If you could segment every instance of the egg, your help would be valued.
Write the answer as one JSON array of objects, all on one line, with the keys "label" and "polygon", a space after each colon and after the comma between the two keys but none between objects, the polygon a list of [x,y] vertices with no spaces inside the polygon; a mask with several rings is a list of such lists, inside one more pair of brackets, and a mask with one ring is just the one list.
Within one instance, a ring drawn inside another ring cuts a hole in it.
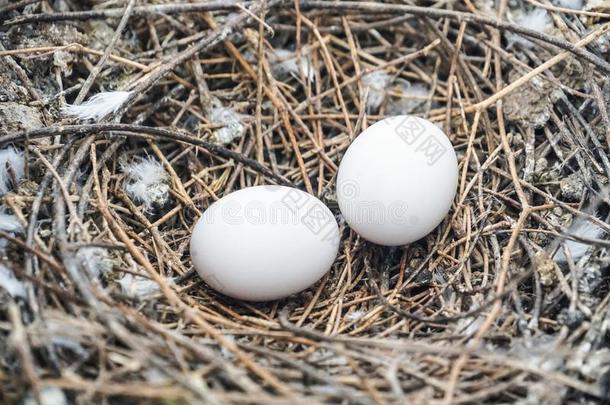
[{"label": "egg", "polygon": [[337,254],[340,238],[338,225],[332,212],[316,197],[295,188],[280,186],[255,186],[233,192],[213,203],[203,214],[194,227],[190,244],[190,252],[193,265],[203,280],[214,289],[233,298],[252,301],[263,301],[279,299],[306,289],[320,279],[330,268]]},{"label": "egg", "polygon": [[458,167],[456,155],[451,143],[442,130],[427,120],[412,116],[403,115],[387,118],[375,123],[360,134],[348,148],[340,164],[337,175],[337,198],[342,215],[352,229],[366,239],[377,244],[391,246],[404,245],[424,237],[440,224],[449,211],[456,193],[458,178]]}]

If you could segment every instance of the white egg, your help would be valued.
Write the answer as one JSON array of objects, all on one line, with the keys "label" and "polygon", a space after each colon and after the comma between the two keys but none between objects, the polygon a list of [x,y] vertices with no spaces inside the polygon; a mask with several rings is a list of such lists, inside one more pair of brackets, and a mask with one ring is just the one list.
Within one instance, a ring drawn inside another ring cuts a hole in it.
[{"label": "white egg", "polygon": [[349,147],[341,161],[337,176],[337,196],[340,209],[349,226],[367,240],[383,245],[394,246],[406,244],[422,238],[433,230],[447,214],[455,196],[458,178],[458,170],[456,154],[449,140],[442,130],[427,120],[411,116],[403,115],[384,119],[374,124],[358,136]]},{"label": "white egg", "polygon": [[298,189],[281,186],[256,186],[234,192],[213,203],[205,212],[194,227],[190,247],[191,259],[196,270],[206,283],[218,291],[234,298],[253,301],[264,301],[282,298],[303,290],[315,283],[329,270],[337,254],[340,236],[337,223],[331,211],[317,198]]}]

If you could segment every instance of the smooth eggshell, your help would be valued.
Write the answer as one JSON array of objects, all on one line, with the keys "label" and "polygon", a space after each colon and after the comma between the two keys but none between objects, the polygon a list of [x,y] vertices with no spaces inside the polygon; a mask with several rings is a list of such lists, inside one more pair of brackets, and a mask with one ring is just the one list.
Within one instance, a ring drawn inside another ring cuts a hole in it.
[{"label": "smooth eggshell", "polygon": [[341,212],[349,226],[367,240],[383,245],[394,246],[406,244],[422,238],[433,230],[447,214],[455,197],[458,178],[458,168],[456,155],[451,143],[442,130],[427,120],[411,116],[395,116],[375,123],[358,136],[349,147],[341,161],[337,177],[337,197]]},{"label": "smooth eggshell", "polygon": [[218,291],[234,298],[253,301],[264,301],[282,298],[303,290],[315,283],[329,270],[337,254],[339,242],[339,231],[336,220],[328,208],[314,196],[297,189],[281,186],[257,186],[243,189],[232,193],[215,202],[207,209],[194,227],[190,248],[193,265],[205,282]]}]

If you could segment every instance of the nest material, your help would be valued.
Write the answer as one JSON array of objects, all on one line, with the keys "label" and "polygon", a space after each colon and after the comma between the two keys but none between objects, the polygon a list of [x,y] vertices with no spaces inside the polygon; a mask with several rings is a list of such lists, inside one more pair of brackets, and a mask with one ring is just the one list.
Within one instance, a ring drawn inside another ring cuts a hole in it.
[{"label": "nest material", "polygon": [[[544,32],[498,20],[491,1],[455,2],[421,8],[391,3],[302,1],[164,3],[160,2],[0,1],[0,118],[0,148],[13,146],[24,153],[24,179],[0,179],[13,190],[0,197],[7,224],[21,223],[23,231],[2,227],[2,276],[13,289],[0,288],[0,402],[110,402],[282,403],[289,402],[377,403],[482,402],[560,403],[608,400],[609,367],[608,326],[607,181],[610,174],[608,116],[607,10],[602,1],[584,5],[588,14],[557,9],[545,1],[553,28]],[[458,194],[448,218],[426,239],[401,248],[381,248],[365,242],[343,225],[340,254],[330,272],[315,286],[286,300],[262,304],[234,301],[213,291],[194,274],[187,244],[194,221],[213,201],[235,190],[258,184],[288,184],[320,196],[337,215],[333,180],[342,155],[357,133],[386,115],[387,103],[411,92],[396,91],[397,82],[414,86],[417,99],[391,106],[427,118],[443,127],[457,150],[461,172]],[[149,205],[129,191],[135,188],[125,166],[153,158],[167,193]],[[67,104],[78,105],[100,92],[131,91],[96,122],[79,122],[63,114]],[[216,135],[232,128],[213,119],[213,108],[227,108],[240,116],[239,133],[225,134],[223,146]],[[381,71],[394,82],[375,87],[375,103],[367,102],[371,85],[360,79]],[[276,49],[291,53],[292,71],[277,75]],[[500,9],[516,14],[532,10],[531,3],[501,2]],[[5,165],[1,173],[7,177],[16,168]],[[528,41],[514,41],[515,35],[525,35]],[[588,45],[571,46],[584,37]]]}]

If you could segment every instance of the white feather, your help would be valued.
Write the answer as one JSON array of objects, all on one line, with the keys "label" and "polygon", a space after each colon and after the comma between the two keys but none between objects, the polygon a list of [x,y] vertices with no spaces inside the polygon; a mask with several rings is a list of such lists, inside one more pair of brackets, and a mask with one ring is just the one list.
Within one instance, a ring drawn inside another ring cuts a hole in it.
[{"label": "white feather", "polygon": [[37,401],[31,392],[25,400],[24,399],[23,405],[67,405],[68,403],[67,399],[64,392],[60,388],[48,386],[44,387],[40,390],[40,402]]},{"label": "white feather", "polygon": [[550,335],[539,335],[541,336],[514,338],[511,344],[511,346],[507,354],[509,356],[523,361],[532,368],[549,372],[554,371],[561,367],[565,361],[562,354],[557,352],[557,338]]},{"label": "white feather", "polygon": [[[0,206],[0,231],[10,234],[22,233],[24,229],[22,225],[14,215],[6,214],[4,206]],[[0,254],[3,254],[8,243],[6,239],[0,237]]]},{"label": "white feather", "polygon": [[[469,337],[474,335],[480,328],[484,322],[485,316],[480,315],[471,316],[459,319],[456,323],[456,327],[455,331],[459,334],[464,337]],[[480,301],[482,298],[478,295],[473,298],[473,303],[469,307],[468,312],[473,312],[479,308],[480,308]]]},{"label": "white feather", "polygon": [[461,336],[468,337],[474,335],[480,328],[485,321],[485,317],[481,316],[477,316],[476,318],[472,317],[469,317],[458,320],[456,324],[456,330]]},{"label": "white feather", "polygon": [[102,92],[95,95],[85,102],[79,105],[66,105],[61,112],[68,116],[73,116],[81,120],[85,120],[92,119],[96,121],[101,119],[119,109],[126,101],[132,92],[120,91],[113,91],[111,92]]},{"label": "white feather", "polygon": [[[568,230],[568,234],[585,239],[598,239],[603,236],[604,232],[602,228],[583,218],[576,218]],[[567,258],[564,252],[563,244],[565,244],[572,258],[572,260],[577,261],[588,252],[590,245],[587,243],[580,242],[575,240],[565,239],[556,252],[553,257],[558,262],[567,262]]]},{"label": "white feather", "polygon": [[361,82],[364,87],[364,91],[368,93],[366,101],[366,109],[368,113],[372,113],[378,110],[385,99],[386,95],[386,91],[392,80],[392,76],[386,72],[381,70],[378,70],[365,75],[361,78]]},{"label": "white feather", "polygon": [[310,59],[307,54],[301,54],[301,58],[297,58],[297,53],[283,49],[274,49],[272,53],[270,54],[269,59],[272,64],[272,69],[274,76],[283,77],[290,75],[300,80],[301,75],[309,82],[313,82],[315,79],[315,73]]},{"label": "white feather", "polygon": [[[543,33],[550,28],[552,22],[551,18],[545,9],[537,8],[521,15],[515,22],[515,23],[523,28]],[[515,33],[508,33],[507,36],[509,48],[510,47],[518,43],[525,47],[532,47],[534,44],[530,40],[523,36]]]},{"label": "white feather", "polygon": [[395,86],[392,87],[392,91],[385,107],[385,113],[388,115],[399,115],[410,114],[425,103],[428,97],[430,90],[424,83],[419,83],[411,84],[408,80],[398,79]]},{"label": "white feather", "polygon": [[112,264],[105,249],[97,247],[85,247],[78,250],[76,257],[92,278],[97,278],[111,270]]},{"label": "white feather", "polygon": [[[153,280],[144,277],[136,276],[130,273],[125,273],[122,278],[118,281],[124,294],[131,297],[143,298],[158,293],[160,289],[159,285]],[[167,283],[173,284],[174,282],[173,278],[166,278]]]},{"label": "white feather", "polygon": [[11,233],[19,233],[23,232],[23,227],[17,218],[13,215],[8,214],[4,213],[0,209],[0,230],[4,232]]},{"label": "white feather", "polygon": [[355,310],[345,315],[345,319],[349,322],[356,321],[358,321],[363,318],[366,314],[367,313],[363,310]]},{"label": "white feather", "polygon": [[5,194],[18,184],[23,179],[25,168],[25,160],[22,152],[12,147],[8,147],[8,148],[0,150],[0,196]]},{"label": "white feather", "polygon": [[[223,346],[220,347],[221,354],[224,358],[229,359],[233,359],[234,356],[232,352]],[[235,343],[235,337],[232,335],[224,335],[224,338],[229,341]]]},{"label": "white feather", "polygon": [[167,201],[169,197],[169,176],[160,162],[151,157],[137,159],[133,162],[122,166],[123,171],[126,175],[126,180],[124,188],[128,195],[137,202],[144,204],[145,211],[150,212],[155,207],[164,205]]},{"label": "white feather", "polygon": [[607,9],[607,0],[588,0],[586,4],[585,9],[587,11],[598,11],[605,12],[603,11]]},{"label": "white feather", "polygon": [[15,298],[19,297],[24,299],[26,296],[26,287],[24,283],[16,278],[12,271],[6,267],[0,264],[0,288],[6,290],[11,297]]},{"label": "white feather", "polygon": [[142,370],[142,374],[147,382],[150,384],[157,385],[167,384],[170,381],[166,374],[158,368],[154,367],[149,367]]},{"label": "white feather", "polygon": [[553,0],[553,3],[560,7],[565,8],[577,10],[581,10],[583,6],[583,1],[581,0]]},{"label": "white feather", "polygon": [[210,112],[210,119],[214,125],[222,125],[222,127],[214,130],[214,138],[216,142],[224,145],[228,144],[234,140],[240,138],[244,135],[246,128],[243,122],[243,115],[230,108],[224,107],[214,107]]}]

